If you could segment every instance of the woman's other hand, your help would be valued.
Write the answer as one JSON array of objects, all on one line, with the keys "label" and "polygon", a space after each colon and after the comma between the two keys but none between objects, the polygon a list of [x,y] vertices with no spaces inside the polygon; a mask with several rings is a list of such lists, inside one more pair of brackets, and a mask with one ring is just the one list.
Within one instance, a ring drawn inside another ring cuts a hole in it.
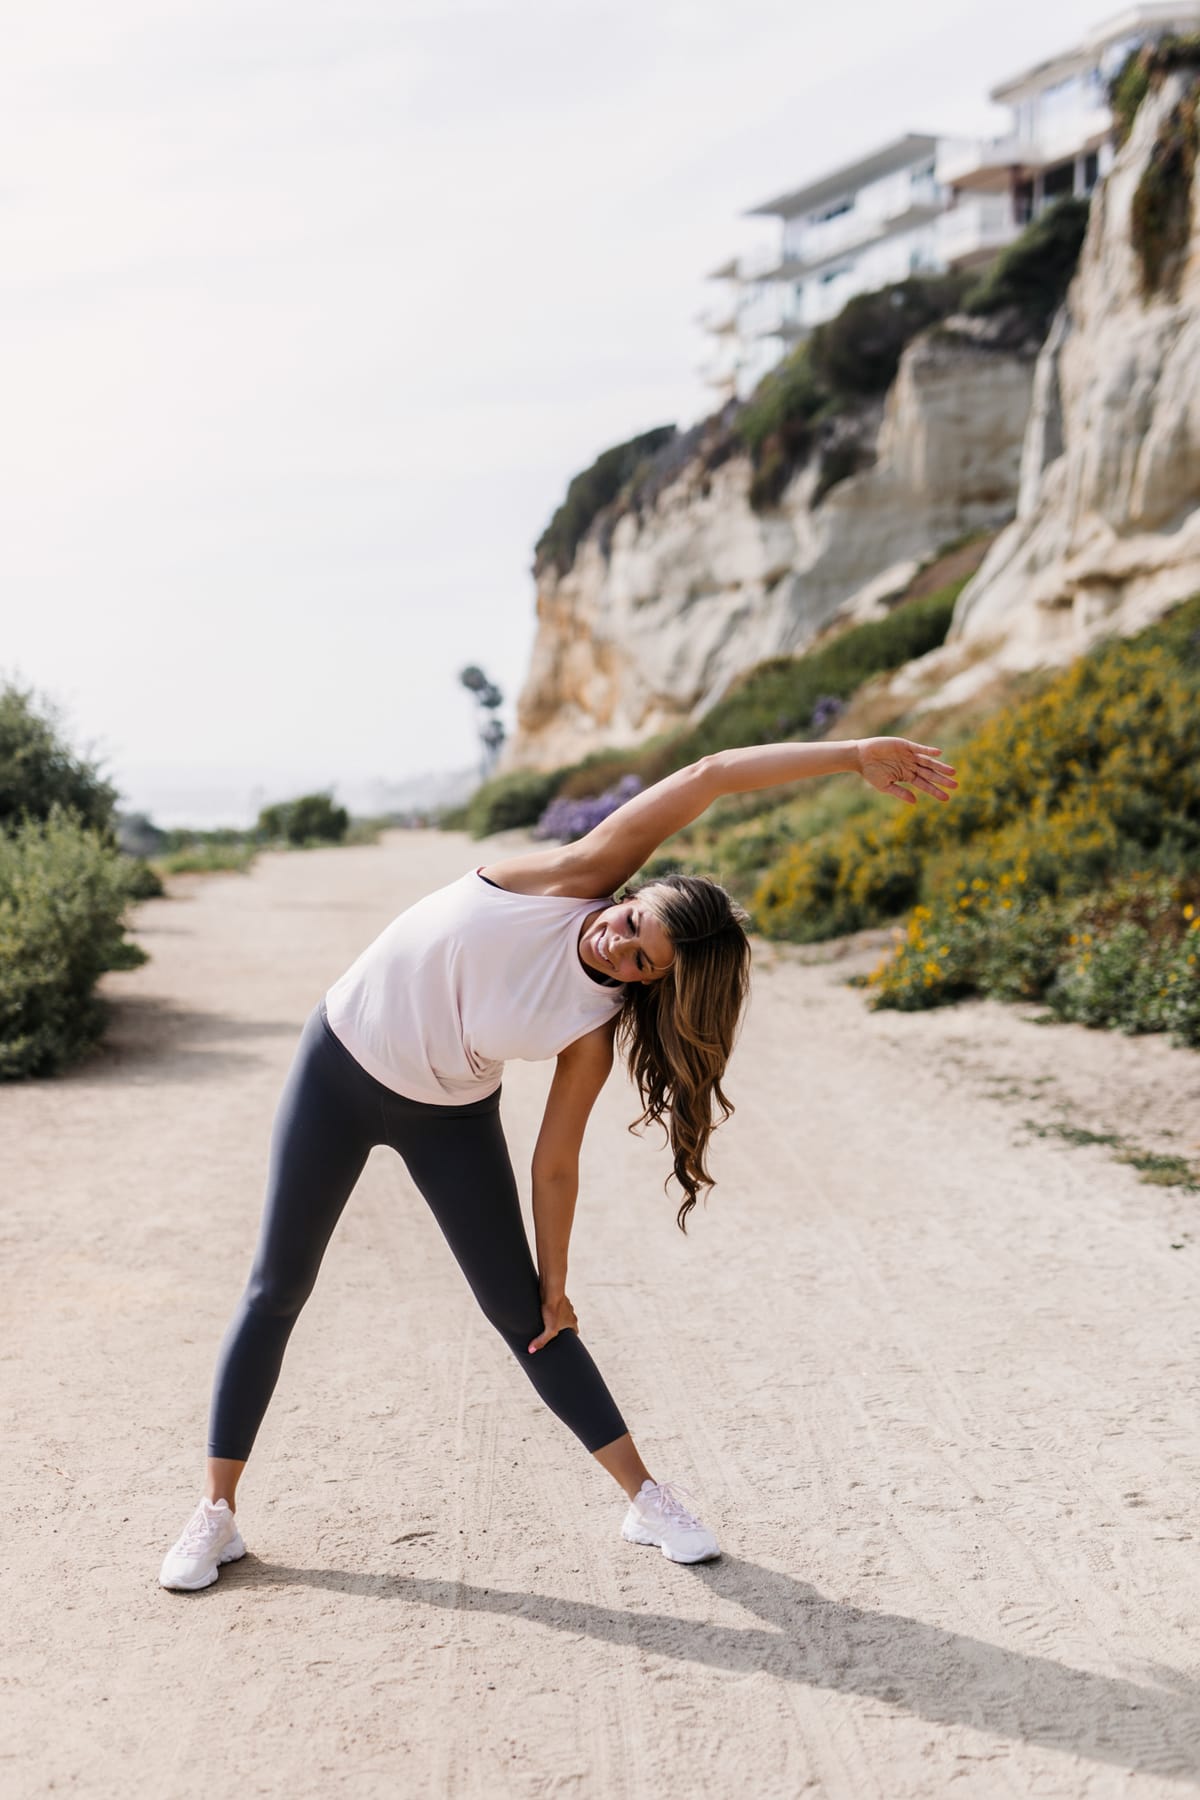
[{"label": "woman's other hand", "polygon": [[575,1310],[565,1294],[556,1298],[542,1300],[543,1331],[528,1346],[529,1353],[534,1353],[550,1341],[561,1331],[569,1329],[578,1332],[578,1323]]},{"label": "woman's other hand", "polygon": [[939,760],[940,749],[896,737],[877,737],[859,740],[859,756],[862,775],[878,791],[896,796],[911,804],[917,803],[913,789],[921,790],[944,802],[950,797],[949,790],[957,788],[954,767]]}]

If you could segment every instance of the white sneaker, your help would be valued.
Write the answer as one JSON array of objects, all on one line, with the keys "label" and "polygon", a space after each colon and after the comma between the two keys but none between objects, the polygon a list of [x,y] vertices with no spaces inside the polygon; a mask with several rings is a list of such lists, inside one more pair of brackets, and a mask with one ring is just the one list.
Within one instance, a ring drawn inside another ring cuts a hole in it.
[{"label": "white sneaker", "polygon": [[224,1498],[214,1504],[202,1498],[179,1538],[166,1555],[159,1575],[160,1585],[169,1589],[192,1591],[204,1588],[216,1581],[220,1565],[241,1558],[247,1552],[234,1516]]},{"label": "white sneaker", "polygon": [[720,1556],[720,1550],[716,1538],[681,1501],[686,1490],[668,1483],[655,1484],[647,1479],[631,1502],[622,1527],[622,1536],[626,1541],[660,1547],[664,1555],[675,1562],[690,1563]]}]

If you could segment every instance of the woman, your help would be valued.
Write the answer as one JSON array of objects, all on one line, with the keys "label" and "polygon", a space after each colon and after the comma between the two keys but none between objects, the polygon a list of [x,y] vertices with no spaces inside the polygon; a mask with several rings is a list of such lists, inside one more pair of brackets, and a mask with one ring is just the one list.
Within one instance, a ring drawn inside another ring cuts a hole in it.
[{"label": "woman", "polygon": [[[821,744],[786,743],[719,752],[677,772],[634,798],[576,843],[517,854],[470,872],[402,913],[329,991],[306,1025],[276,1116],[261,1237],[248,1285],[222,1346],[212,1396],[206,1492],[162,1566],[161,1585],[191,1591],[216,1581],[220,1565],[246,1553],[234,1515],[237,1484],[276,1383],[288,1337],[313,1284],[327,1243],[373,1145],[387,1142],[402,1155],[489,1320],[523,1363],[536,1391],[629,1496],[621,1535],[684,1563],[718,1556],[718,1544],[669,1483],[655,1483],[580,1335],[565,1281],[583,1129],[621,1043],[642,1100],[640,1123],[662,1121],[684,1197],[676,1219],[682,1229],[701,1189],[712,1185],[704,1162],[716,1108],[723,1120],[732,1110],[720,1086],[747,990],[749,955],[742,911],[718,885],[703,878],[665,877],[613,898],[668,837],[696,820],[717,797],[839,771],[858,771],[874,788],[915,804],[914,788],[944,801],[957,784],[936,748],[887,737]],[[531,1257],[498,1113],[504,1059],[558,1058],[531,1166],[537,1267]]]}]

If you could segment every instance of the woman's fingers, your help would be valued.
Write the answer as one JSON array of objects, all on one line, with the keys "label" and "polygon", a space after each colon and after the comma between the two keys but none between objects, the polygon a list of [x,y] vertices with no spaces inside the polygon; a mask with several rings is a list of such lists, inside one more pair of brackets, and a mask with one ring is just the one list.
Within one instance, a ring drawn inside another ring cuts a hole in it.
[{"label": "woman's fingers", "polygon": [[560,1332],[567,1329],[578,1331],[578,1322],[574,1309],[568,1301],[557,1306],[552,1310],[543,1306],[544,1330],[528,1344],[528,1353],[534,1353],[548,1343]]}]

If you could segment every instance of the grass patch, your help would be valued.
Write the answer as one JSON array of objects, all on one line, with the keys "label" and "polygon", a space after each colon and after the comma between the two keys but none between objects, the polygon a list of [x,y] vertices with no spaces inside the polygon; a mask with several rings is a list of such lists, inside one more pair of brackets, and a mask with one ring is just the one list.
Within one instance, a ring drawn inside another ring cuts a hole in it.
[{"label": "grass patch", "polygon": [[202,874],[232,872],[246,872],[252,865],[257,854],[257,846],[244,841],[236,843],[197,842],[170,850],[154,861],[154,866],[164,875]]},{"label": "grass patch", "polygon": [[1145,1182],[1158,1185],[1181,1187],[1187,1191],[1200,1192],[1200,1185],[1195,1168],[1184,1158],[1169,1154],[1124,1150],[1117,1155],[1116,1160],[1133,1166]]},{"label": "grass patch", "polygon": [[1142,1181],[1156,1185],[1175,1187],[1192,1192],[1200,1192],[1200,1175],[1194,1165],[1181,1156],[1142,1150],[1132,1145],[1120,1134],[1093,1131],[1061,1121],[1044,1124],[1026,1118],[1021,1125],[1032,1135],[1042,1139],[1054,1137],[1075,1147],[1104,1146],[1115,1150],[1114,1160],[1134,1168]]}]

